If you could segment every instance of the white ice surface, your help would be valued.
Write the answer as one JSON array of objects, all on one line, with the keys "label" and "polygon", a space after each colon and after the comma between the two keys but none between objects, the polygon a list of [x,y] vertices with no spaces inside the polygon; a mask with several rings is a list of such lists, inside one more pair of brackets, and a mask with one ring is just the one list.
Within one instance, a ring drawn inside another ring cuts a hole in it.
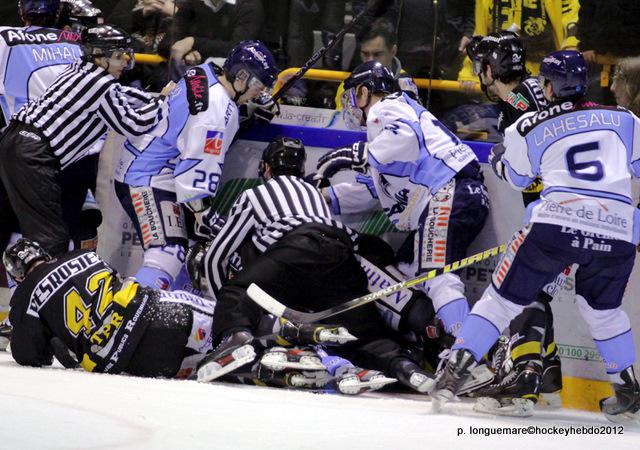
[{"label": "white ice surface", "polygon": [[[473,413],[469,403],[446,404],[443,414],[432,414],[429,398],[419,396],[389,397],[352,397],[227,384],[200,384],[193,381],[146,379],[123,376],[95,374],[54,368],[37,369],[17,366],[8,353],[0,352],[0,449],[188,449],[199,448],[222,449],[467,449],[594,449],[603,450],[640,449],[640,428],[625,427],[623,435],[572,436],[547,435],[527,436],[493,436],[471,435],[468,427],[578,426],[611,425],[598,414],[566,410],[539,410],[532,419],[500,418]],[[457,437],[459,427],[466,433]]]}]

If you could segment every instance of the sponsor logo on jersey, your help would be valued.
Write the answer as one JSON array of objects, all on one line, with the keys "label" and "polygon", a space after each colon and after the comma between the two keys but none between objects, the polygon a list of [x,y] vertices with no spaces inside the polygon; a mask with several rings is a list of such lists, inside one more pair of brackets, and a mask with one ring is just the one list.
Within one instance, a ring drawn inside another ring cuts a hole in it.
[{"label": "sponsor logo on jersey", "polygon": [[148,188],[136,188],[131,190],[131,195],[132,203],[139,221],[143,244],[146,247],[153,242],[164,244],[164,237],[162,231],[162,227],[158,210],[153,197],[152,189]]},{"label": "sponsor logo on jersey", "polygon": [[499,262],[498,267],[493,273],[492,280],[495,286],[499,288],[502,284],[515,258],[517,252],[526,238],[530,231],[530,226],[526,226],[523,230],[516,232],[507,246],[506,251]]},{"label": "sponsor logo on jersey", "polygon": [[506,99],[506,102],[515,108],[522,111],[526,111],[530,105],[525,96],[519,93],[510,92]]},{"label": "sponsor logo on jersey", "polygon": [[80,34],[72,32],[66,31],[47,29],[43,29],[28,31],[21,29],[10,29],[0,32],[0,36],[2,36],[8,46],[40,44],[48,44],[64,42],[69,43],[80,43]]},{"label": "sponsor logo on jersey", "polygon": [[202,342],[206,337],[207,336],[206,331],[201,328],[198,328],[194,334],[194,340],[197,342]]},{"label": "sponsor logo on jersey", "polygon": [[534,127],[540,123],[548,119],[563,113],[574,110],[574,104],[569,101],[560,104],[556,104],[533,115],[525,118],[520,121],[517,126],[519,133],[523,136]]},{"label": "sponsor logo on jersey", "polygon": [[216,155],[220,155],[223,147],[223,139],[224,133],[221,131],[207,131],[204,147],[204,152],[208,154]]},{"label": "sponsor logo on jersey", "polygon": [[46,303],[69,279],[93,266],[103,263],[96,253],[85,253],[67,261],[56,267],[50,272],[36,285],[31,296],[27,310],[27,314],[35,317],[39,317],[38,313]]},{"label": "sponsor logo on jersey", "polygon": [[209,94],[208,78],[204,69],[200,67],[195,67],[187,71],[184,78],[187,90],[187,98],[189,106],[189,111],[191,115],[195,115],[208,109],[208,92]]},{"label": "sponsor logo on jersey", "polygon": [[444,186],[434,195],[429,203],[429,212],[426,218],[422,236],[416,235],[416,239],[422,240],[421,252],[422,256],[420,260],[421,268],[434,268],[443,267],[446,261],[446,256],[447,240],[449,221],[452,210],[453,199],[455,186],[455,181],[452,180]]},{"label": "sponsor logo on jersey", "polygon": [[24,130],[20,130],[22,131],[19,131],[19,135],[36,141],[39,142],[41,141],[41,138],[35,133]]}]

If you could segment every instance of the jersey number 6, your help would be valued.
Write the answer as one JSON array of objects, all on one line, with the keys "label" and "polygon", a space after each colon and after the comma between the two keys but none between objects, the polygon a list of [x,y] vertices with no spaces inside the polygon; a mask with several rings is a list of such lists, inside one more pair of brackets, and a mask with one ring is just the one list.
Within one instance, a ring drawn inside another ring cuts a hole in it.
[{"label": "jersey number 6", "polygon": [[590,151],[599,150],[599,142],[595,141],[570,147],[566,154],[566,160],[569,172],[572,177],[583,180],[592,181],[598,181],[604,178],[604,169],[602,163],[597,160],[582,162],[577,162],[575,158],[577,154]]}]

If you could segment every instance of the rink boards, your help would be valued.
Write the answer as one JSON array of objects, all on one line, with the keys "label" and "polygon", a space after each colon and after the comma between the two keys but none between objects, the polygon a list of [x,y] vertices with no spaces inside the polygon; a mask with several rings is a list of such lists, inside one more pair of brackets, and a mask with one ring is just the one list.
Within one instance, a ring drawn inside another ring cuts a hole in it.
[{"label": "rink boards", "polygon": [[[240,135],[240,139],[233,144],[226,158],[222,187],[218,195],[217,204],[225,213],[242,190],[256,185],[258,161],[265,146],[274,136],[290,136],[302,139],[308,151],[307,173],[314,172],[317,158],[329,149],[366,139],[365,134],[346,130],[336,111],[299,107],[284,107],[281,116],[268,126],[255,127]],[[608,383],[599,381],[607,379],[599,356],[586,326],[574,304],[574,278],[570,276],[563,290],[553,301],[555,335],[562,358],[565,387],[563,394],[565,406],[584,409],[595,409],[598,399],[609,393]],[[120,271],[128,275],[133,274],[141,263],[142,251],[133,228],[113,192],[113,169],[119,158],[123,139],[110,135],[101,157],[98,185],[98,201],[105,216],[99,237],[99,253]],[[512,234],[521,227],[524,213],[521,194],[496,178],[486,160],[492,145],[478,142],[468,142],[482,162],[491,201],[491,212],[485,228],[469,250],[470,254],[507,242]],[[361,216],[342,216],[341,220],[358,230],[374,234],[383,234],[393,245],[402,241],[403,235],[394,231],[380,212]],[[477,300],[489,282],[497,261],[494,257],[465,270],[462,276],[470,301]],[[640,293],[640,270],[636,264],[623,304],[634,325],[640,324]],[[640,327],[635,326],[636,349],[640,344]],[[636,183],[633,195],[637,198],[639,189]]]}]

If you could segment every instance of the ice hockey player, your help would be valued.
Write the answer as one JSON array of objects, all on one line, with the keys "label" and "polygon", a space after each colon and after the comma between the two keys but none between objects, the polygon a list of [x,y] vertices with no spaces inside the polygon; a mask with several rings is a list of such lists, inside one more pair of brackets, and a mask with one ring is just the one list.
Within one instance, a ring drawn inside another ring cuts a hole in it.
[{"label": "ice hockey player", "polygon": [[[21,232],[24,236],[37,241],[55,256],[68,250],[69,230],[63,218],[61,184],[57,174],[85,156],[109,128],[126,136],[140,135],[152,129],[166,112],[165,95],[174,87],[169,85],[161,96],[155,97],[138,90],[120,85],[116,80],[125,69],[134,63],[129,37],[116,28],[105,25],[85,30],[83,34],[84,57],[66,67],[39,98],[30,101],[15,113],[0,142],[0,178],[2,182],[0,201],[3,211],[12,208],[19,222]],[[35,33],[35,39],[57,39],[56,33]],[[1,214],[0,221],[3,231],[10,219],[10,214]],[[0,242],[1,248],[7,242]]]},{"label": "ice hockey player", "polygon": [[[509,333],[512,339],[509,343],[510,355],[504,366],[507,370],[497,368],[496,380],[482,392],[475,394],[501,398],[504,403],[508,397],[524,397],[536,402],[540,393],[555,393],[562,388],[561,368],[554,337],[552,310],[549,303],[564,284],[569,267],[540,292],[537,297],[509,326]],[[479,78],[482,89],[490,100],[498,101],[501,110],[498,121],[498,128],[501,134],[520,117],[526,113],[540,111],[548,105],[537,77],[530,77],[525,67],[526,53],[521,41],[515,33],[508,31],[500,31],[484,36],[475,36],[467,49],[474,72]],[[538,199],[543,185],[539,178],[531,185],[522,191],[525,206]],[[509,412],[509,408],[504,408],[504,413]]]},{"label": "ice hockey player", "polygon": [[78,364],[89,372],[126,373],[139,376],[181,377],[191,372],[197,363],[211,347],[211,330],[214,304],[209,301],[183,291],[165,292],[142,287],[132,279],[121,280],[117,273],[94,253],[80,250],[73,251],[54,259],[38,243],[22,238],[4,253],[3,262],[9,274],[19,284],[11,300],[11,354],[18,364],[38,367],[52,364],[53,354],[68,368]]},{"label": "ice hockey player", "polygon": [[238,106],[254,101],[272,87],[279,71],[271,52],[260,41],[241,41],[231,50],[222,68],[206,63],[188,70],[169,101],[169,114],[153,132],[127,141],[115,175],[116,194],[133,222],[145,250],[143,264],[135,276],[142,285],[166,289],[182,289],[185,280],[177,281],[184,266],[184,255],[188,246],[188,235],[182,205],[196,215],[196,233],[205,237],[210,231],[207,223],[215,220],[210,205],[211,199],[218,192],[226,153],[238,130],[239,124]]},{"label": "ice hockey player", "polygon": [[[378,62],[371,61],[359,65],[345,81],[345,91],[342,98],[344,120],[352,129],[359,129],[366,124],[368,142],[357,142],[349,147],[333,150],[320,158],[316,179],[329,178],[339,170],[350,169],[369,177],[369,198],[377,198],[384,211],[398,230],[412,232],[399,251],[400,269],[408,278],[463,258],[469,245],[480,231],[488,215],[489,204],[479,163],[474,153],[425,109],[404,93],[393,94],[394,80],[388,69]],[[424,289],[433,302],[447,333],[455,335],[468,312],[468,304],[464,292],[464,286],[457,273],[447,273],[427,282]],[[365,201],[339,202],[342,213],[355,212]],[[362,191],[359,186],[354,185],[354,190]]]},{"label": "ice hockey player", "polygon": [[[528,206],[527,224],[515,234],[492,277],[492,282],[464,322],[444,371],[440,375],[432,395],[438,407],[452,398],[470,370],[494,343],[502,330],[533,300],[538,292],[569,264],[577,264],[576,281],[576,304],[588,326],[609,375],[615,395],[599,402],[602,412],[613,422],[636,418],[640,405],[640,389],[632,368],[636,358],[629,317],[621,308],[621,301],[633,267],[638,239],[638,215],[631,195],[631,178],[640,176],[640,146],[634,138],[640,131],[640,120],[624,108],[606,107],[583,101],[587,84],[587,68],[582,55],[575,51],[556,51],[544,58],[540,68],[541,84],[550,106],[541,112],[526,114],[506,130],[504,144],[495,146],[490,158],[495,174],[516,189],[526,188],[536,176],[541,176],[544,188],[540,200]],[[513,406],[526,415],[533,405],[526,399],[513,399]],[[500,408],[500,402],[494,399],[486,408]]]},{"label": "ice hockey player", "polygon": [[[245,191],[234,204],[228,218],[209,246],[204,259],[204,267],[199,269],[193,278],[202,277],[217,302],[214,327],[219,344],[203,362],[198,370],[198,379],[204,381],[215,379],[253,360],[255,356],[252,344],[263,310],[247,296],[246,289],[251,283],[255,283],[291,307],[314,311],[322,310],[367,293],[367,277],[354,255],[355,232],[331,218],[330,211],[316,188],[303,180],[306,152],[300,140],[285,138],[274,139],[264,150],[258,172],[265,182],[261,186]],[[335,354],[346,358],[358,366],[373,369],[367,372],[354,366],[342,375],[355,374],[361,382],[373,387],[389,382],[384,373],[421,392],[425,392],[433,379],[402,351],[395,341],[387,337],[386,326],[372,304],[327,319],[340,326],[286,323],[281,332],[286,341],[292,334],[304,344],[329,343],[347,343],[334,350]],[[229,258],[247,241],[253,258],[242,258],[243,269],[228,280],[227,269]]]}]

